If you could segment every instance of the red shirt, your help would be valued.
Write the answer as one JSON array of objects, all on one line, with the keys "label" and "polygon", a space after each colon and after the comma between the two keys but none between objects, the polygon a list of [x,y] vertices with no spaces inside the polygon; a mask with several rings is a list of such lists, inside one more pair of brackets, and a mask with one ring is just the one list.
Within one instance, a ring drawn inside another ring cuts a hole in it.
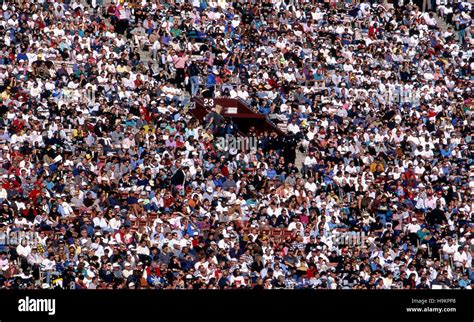
[{"label": "red shirt", "polygon": [[224,177],[228,177],[229,175],[229,171],[227,167],[228,166],[224,166],[221,168],[221,172]]},{"label": "red shirt", "polygon": [[309,279],[314,277],[317,272],[317,270],[314,266],[313,268],[309,268],[306,272],[306,277]]},{"label": "red shirt", "polygon": [[170,197],[166,197],[164,200],[164,206],[165,208],[169,208],[174,202],[174,199],[171,195]]},{"label": "red shirt", "polygon": [[41,188],[39,187],[40,188],[35,188],[29,193],[28,197],[35,203],[37,202],[37,197],[41,195]]},{"label": "red shirt", "polygon": [[[156,267],[155,266],[154,271],[156,274],[156,276],[161,276],[161,272],[159,268],[160,267]],[[149,266],[146,268],[147,276],[151,276],[151,271],[152,273],[151,266]]]},{"label": "red shirt", "polygon": [[378,28],[370,27],[368,33],[369,38],[375,38],[376,33],[378,32]]}]

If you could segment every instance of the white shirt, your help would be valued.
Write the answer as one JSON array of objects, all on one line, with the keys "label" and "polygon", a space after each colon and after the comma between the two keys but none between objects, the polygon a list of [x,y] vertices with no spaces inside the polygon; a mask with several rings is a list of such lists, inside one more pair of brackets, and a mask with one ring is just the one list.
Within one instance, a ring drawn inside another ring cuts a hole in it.
[{"label": "white shirt", "polygon": [[47,258],[42,261],[41,265],[45,271],[54,270],[55,265],[55,261],[54,260],[52,261]]},{"label": "white shirt", "polygon": [[457,251],[454,255],[453,260],[454,262],[465,263],[464,265],[467,269],[470,266],[468,261],[467,260],[467,256],[466,252],[462,251],[462,252]]},{"label": "white shirt", "polygon": [[287,129],[288,131],[294,133],[292,134],[296,134],[300,132],[300,129],[298,125],[296,124],[292,124],[292,123],[288,125]]},{"label": "white shirt", "polygon": [[104,217],[100,218],[101,217],[95,217],[93,220],[94,226],[98,226],[102,228],[102,229],[107,227],[108,226],[107,221]]},{"label": "white shirt", "polygon": [[118,221],[115,217],[113,218],[109,221],[109,225],[112,229],[117,230],[119,229],[121,225],[121,220],[119,219]]},{"label": "white shirt", "polygon": [[420,226],[419,224],[413,224],[411,223],[407,225],[407,230],[411,233],[415,233],[419,231],[421,227]]},{"label": "white shirt", "polygon": [[26,257],[31,253],[31,247],[28,245],[24,247],[21,244],[17,246],[16,250],[18,254],[18,255]]}]

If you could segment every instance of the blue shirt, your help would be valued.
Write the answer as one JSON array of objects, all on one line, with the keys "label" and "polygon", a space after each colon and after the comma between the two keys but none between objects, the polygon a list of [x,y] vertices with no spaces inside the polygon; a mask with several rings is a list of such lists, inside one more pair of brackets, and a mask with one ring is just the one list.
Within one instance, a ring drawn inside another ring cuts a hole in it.
[{"label": "blue shirt", "polygon": [[451,150],[449,147],[447,150],[445,150],[441,148],[440,151],[441,155],[444,157],[448,157],[450,156],[452,151]]},{"label": "blue shirt", "polygon": [[270,179],[276,178],[274,177],[277,175],[276,170],[272,169],[268,169],[266,172],[266,176]]},{"label": "blue shirt", "polygon": [[465,288],[470,285],[470,281],[468,280],[461,279],[458,284],[460,286],[458,287]]},{"label": "blue shirt", "polygon": [[213,74],[209,74],[207,78],[207,82],[206,83],[207,87],[211,87],[215,85],[216,85],[216,79],[214,75]]}]

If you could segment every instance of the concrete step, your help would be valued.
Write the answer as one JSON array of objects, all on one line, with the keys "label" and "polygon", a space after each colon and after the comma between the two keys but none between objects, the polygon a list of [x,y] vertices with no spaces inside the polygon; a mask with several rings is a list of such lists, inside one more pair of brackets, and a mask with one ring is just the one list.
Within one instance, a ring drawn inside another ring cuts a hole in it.
[{"label": "concrete step", "polygon": [[306,153],[304,153],[300,152],[298,146],[296,149],[296,156],[295,163],[296,167],[300,170],[301,173],[302,165],[306,157]]},{"label": "concrete step", "polygon": [[[143,51],[142,48],[139,48],[139,52],[141,59],[144,63],[149,63],[147,62],[152,61],[151,52],[152,51]],[[104,22],[107,27],[109,27],[111,26],[110,21],[110,19],[104,19]],[[87,7],[87,10],[92,10],[92,8],[91,7],[87,5],[86,1],[83,0],[83,4],[86,9]]]},{"label": "concrete step", "polygon": [[[448,27],[452,27],[453,30],[455,30],[454,26],[451,26],[453,25],[447,23],[443,18],[436,13],[434,13],[434,16],[437,21],[437,24],[439,28],[443,31],[447,31]],[[459,36],[457,32],[455,31],[453,32],[455,40],[459,40]]]}]

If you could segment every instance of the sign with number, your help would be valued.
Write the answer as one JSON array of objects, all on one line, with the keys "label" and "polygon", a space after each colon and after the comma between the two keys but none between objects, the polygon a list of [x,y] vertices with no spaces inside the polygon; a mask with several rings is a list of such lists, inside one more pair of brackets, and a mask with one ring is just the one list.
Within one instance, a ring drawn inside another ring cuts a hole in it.
[{"label": "sign with number", "polygon": [[204,106],[207,107],[214,107],[215,104],[214,99],[210,98],[205,98],[204,101]]}]

